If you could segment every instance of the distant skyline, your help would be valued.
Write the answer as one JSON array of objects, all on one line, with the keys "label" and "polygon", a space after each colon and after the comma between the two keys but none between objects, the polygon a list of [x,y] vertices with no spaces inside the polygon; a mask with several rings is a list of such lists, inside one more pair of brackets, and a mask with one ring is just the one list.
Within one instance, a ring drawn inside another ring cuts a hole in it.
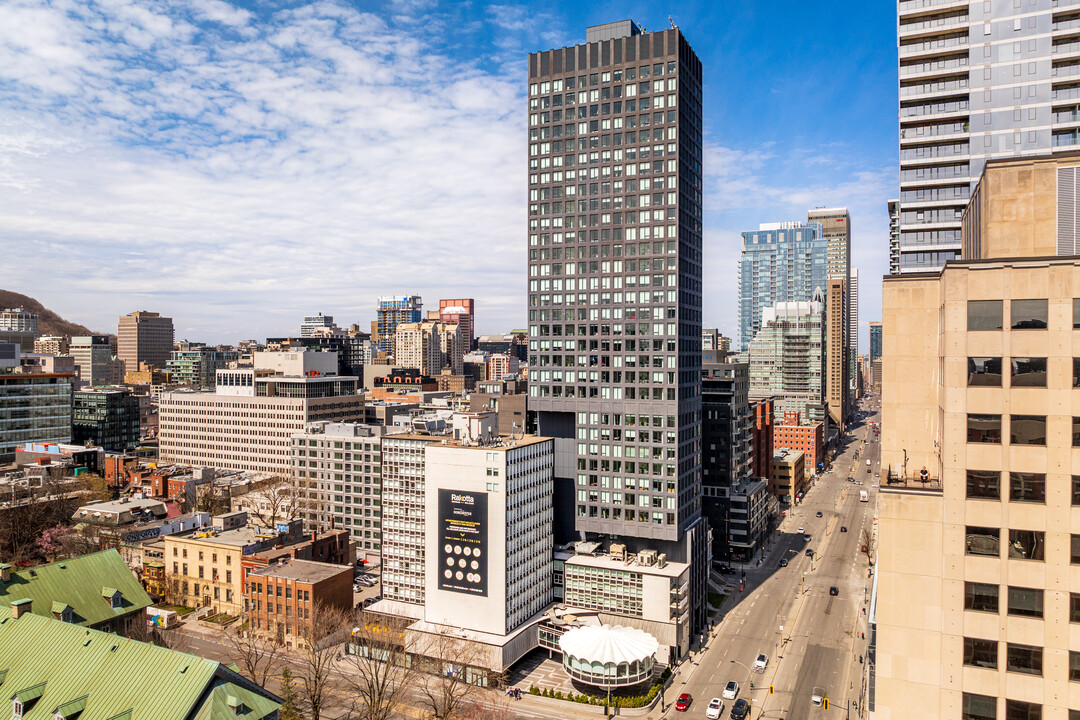
[{"label": "distant skyline", "polygon": [[737,338],[737,279],[740,233],[766,222],[805,220],[807,210],[819,206],[851,208],[853,233],[852,266],[860,268],[860,353],[867,350],[866,322],[880,318],[881,276],[888,271],[888,200],[897,194],[895,8],[887,3],[835,2],[826,4],[610,3],[488,4],[401,0],[395,2],[237,3],[191,0],[182,3],[13,0],[0,6],[0,219],[6,270],[0,287],[29,295],[66,318],[100,331],[115,332],[118,316],[144,308],[174,318],[177,337],[214,343],[298,333],[302,317],[323,311],[343,326],[373,320],[378,295],[418,293],[432,310],[441,298],[476,297],[478,336],[525,326],[526,267],[525,100],[527,52],[583,42],[586,26],[630,17],[649,30],[678,24],[703,61],[705,138],[705,325]]}]

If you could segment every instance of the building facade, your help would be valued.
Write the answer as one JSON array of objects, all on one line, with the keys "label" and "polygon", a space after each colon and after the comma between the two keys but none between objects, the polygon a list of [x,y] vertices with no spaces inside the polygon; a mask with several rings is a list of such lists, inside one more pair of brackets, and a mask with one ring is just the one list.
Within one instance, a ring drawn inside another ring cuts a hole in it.
[{"label": "building facade", "polygon": [[383,296],[378,299],[377,314],[375,325],[375,330],[378,336],[378,350],[393,355],[395,351],[394,342],[398,325],[406,323],[417,323],[422,321],[422,299],[418,296]]},{"label": "building facade", "polygon": [[304,432],[308,424],[315,421],[360,422],[364,417],[364,396],[357,393],[357,378],[318,374],[321,370],[334,373],[337,358],[331,353],[256,353],[255,368],[218,371],[215,391],[199,392],[185,390],[162,393],[159,403],[159,454],[162,461],[193,465],[290,475],[292,471],[292,435]]},{"label": "building facade", "polygon": [[388,431],[387,426],[352,423],[310,423],[303,432],[292,435],[292,456],[293,476],[305,495],[305,518],[311,527],[324,531],[332,527],[347,529],[358,553],[373,561],[381,552],[382,507],[381,502],[381,439]]},{"label": "building facade", "polygon": [[138,370],[142,362],[164,369],[171,355],[174,337],[173,320],[154,312],[136,311],[119,318],[117,337],[117,358],[124,363],[127,369]]},{"label": "building facade", "polygon": [[795,450],[778,449],[774,454],[772,460],[775,483],[775,494],[780,502],[790,505],[799,502],[804,495],[808,486],[805,464],[806,459],[803,452]]},{"label": "building facade", "polygon": [[868,360],[871,364],[881,357],[882,327],[881,321],[871,321],[868,326],[869,338],[869,355]]},{"label": "building facade", "polygon": [[340,565],[289,558],[252,571],[246,575],[246,591],[248,622],[257,635],[289,648],[310,648],[312,622],[323,609],[349,613],[353,607],[353,566]]},{"label": "building facade", "polygon": [[750,399],[774,398],[776,412],[781,418],[785,412],[798,412],[813,423],[826,421],[825,391],[825,323],[824,308],[822,302],[788,302],[763,310],[763,327],[749,347]]},{"label": "building facade", "polygon": [[[838,424],[842,428],[854,405],[855,356],[858,344],[857,321],[858,276],[857,269],[851,267],[851,217],[847,208],[816,208],[808,212],[808,222],[819,222],[822,227],[822,235],[827,241],[826,275],[829,286],[826,297],[829,333],[827,339],[827,364],[830,374],[826,381],[829,395],[830,416],[841,419]],[[832,306],[832,280],[844,280],[843,292],[842,321],[843,331],[837,343],[833,341],[832,334],[834,310]],[[834,355],[840,368],[840,376],[837,380],[837,387],[842,389],[837,403],[832,399]]]},{"label": "building facade", "polygon": [[798,450],[804,453],[804,467],[808,476],[819,470],[824,462],[824,450],[825,442],[822,423],[803,424],[800,412],[785,412],[783,422],[775,427],[774,434],[774,444],[776,449]]},{"label": "building facade", "polygon": [[461,299],[440,299],[439,304],[439,319],[443,324],[459,324],[463,347],[463,353],[474,349],[475,339],[475,300],[471,298]]},{"label": "building facade", "polygon": [[763,316],[764,310],[782,302],[796,302],[811,301],[818,295],[825,297],[827,277],[828,240],[823,236],[821,223],[784,222],[759,225],[759,231],[742,232],[742,253],[739,264],[739,307],[740,351],[747,351],[751,342],[764,325]]},{"label": "building facade", "polygon": [[394,349],[395,366],[416,369],[423,375],[428,376],[438,375],[444,366],[442,347],[441,328],[438,322],[426,321],[413,323],[400,323],[395,330]]},{"label": "building facade", "polygon": [[68,351],[75,363],[78,380],[81,386],[96,387],[121,384],[124,379],[124,365],[116,356],[115,339],[108,336],[93,336],[76,336],[71,338]]},{"label": "building facade", "polygon": [[[588,28],[585,44],[529,54],[529,221],[529,409],[536,414],[538,433],[575,452],[576,528],[581,533],[607,535],[640,548],[653,547],[694,568],[690,608],[695,629],[704,623],[708,528],[701,515],[700,400],[702,252],[701,229],[702,65],[679,28],[645,34],[630,20]],[[632,438],[641,443],[628,458],[621,443]]]},{"label": "building facade", "polygon": [[39,317],[34,313],[21,308],[0,309],[0,342],[12,342],[18,344],[22,353],[28,353],[34,350],[34,344],[39,332]]},{"label": "building facade", "polygon": [[749,367],[743,363],[709,364],[704,362],[702,369],[702,475],[703,510],[712,530],[712,555],[718,559],[727,559],[732,536],[729,530],[732,493],[739,484],[752,476],[752,416],[748,397],[749,385]]},{"label": "building facade", "polygon": [[41,336],[34,341],[33,348],[34,353],[57,355],[67,355],[69,347],[69,341],[67,337],[61,336]]},{"label": "building facade", "polygon": [[74,375],[62,373],[39,374],[6,372],[0,368],[0,462],[12,462],[15,458],[15,449],[28,443],[43,444],[70,443],[72,436],[72,397],[75,381]]},{"label": "building facade", "polygon": [[883,288],[882,350],[882,472],[888,474],[879,499],[879,553],[876,601],[876,702],[896,716],[1068,718],[1079,710],[1080,652],[1072,628],[1080,618],[1076,567],[1080,560],[1080,519],[1077,509],[1080,469],[1080,404],[1075,346],[1080,322],[1080,259],[1070,243],[1076,189],[1063,181],[1080,168],[1080,155],[1051,158],[989,160],[964,217],[963,258],[936,272],[886,278]]},{"label": "building facade", "polygon": [[1019,6],[1009,2],[949,3],[897,2],[899,57],[900,196],[899,201],[899,273],[940,269],[947,260],[961,255],[961,215],[987,161],[994,158],[1045,155],[1080,144],[1080,113],[1076,113],[1076,70],[1080,65],[1080,54],[1076,52],[1075,7],[1057,0],[1032,0]]},{"label": "building facade", "polygon": [[332,316],[323,315],[320,311],[316,316],[305,316],[300,327],[300,338],[306,338],[311,337],[336,327]]},{"label": "building facade", "polygon": [[140,435],[140,416],[139,401],[128,389],[114,388],[104,389],[79,389],[73,393],[72,426],[72,442],[76,444],[89,444],[101,447],[108,452],[125,452],[138,446]]}]

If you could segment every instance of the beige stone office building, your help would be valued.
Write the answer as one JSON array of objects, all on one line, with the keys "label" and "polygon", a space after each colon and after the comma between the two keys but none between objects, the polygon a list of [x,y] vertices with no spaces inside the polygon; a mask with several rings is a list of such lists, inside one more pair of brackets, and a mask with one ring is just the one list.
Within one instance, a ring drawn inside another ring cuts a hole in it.
[{"label": "beige stone office building", "polygon": [[[162,393],[159,403],[159,456],[163,462],[290,475],[292,471],[292,435],[304,432],[310,422],[361,422],[364,416],[364,396],[357,393],[357,378],[320,374],[317,368],[325,364],[325,353],[256,353],[256,367],[217,371],[216,389],[208,393],[185,390]],[[274,368],[280,364],[294,375],[279,374]]]},{"label": "beige stone office building", "polygon": [[1021,161],[990,161],[964,217],[964,257],[935,272],[886,277],[883,288],[882,483],[878,511],[878,574],[874,610],[876,634],[874,713],[879,718],[985,718],[1065,720],[1080,712],[1080,389],[1080,259],[1075,246],[1078,154]]},{"label": "beige stone office building", "polygon": [[163,317],[158,313],[143,310],[134,312],[119,318],[117,336],[117,357],[124,363],[127,370],[138,370],[144,362],[160,369],[164,368],[171,355],[174,337],[173,322],[171,318]]}]

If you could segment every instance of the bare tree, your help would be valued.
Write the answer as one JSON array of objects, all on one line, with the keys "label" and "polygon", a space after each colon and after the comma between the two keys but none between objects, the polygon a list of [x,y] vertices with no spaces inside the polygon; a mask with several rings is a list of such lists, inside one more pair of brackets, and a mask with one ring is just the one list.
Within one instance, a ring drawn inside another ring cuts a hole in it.
[{"label": "bare tree", "polygon": [[406,652],[405,641],[405,628],[408,623],[392,617],[362,612],[357,619],[350,638],[354,652],[345,655],[343,681],[354,700],[349,717],[358,720],[388,720],[405,702],[409,691],[416,686],[419,671]]},{"label": "bare tree", "polygon": [[190,638],[178,628],[163,628],[154,626],[146,621],[146,616],[138,616],[133,618],[130,624],[123,633],[125,637],[139,641],[151,643],[157,646],[188,653],[191,649]]},{"label": "bare tree", "polygon": [[868,527],[863,527],[860,540],[861,544],[860,550],[866,557],[869,563],[872,565],[874,561],[874,538],[872,528]]},{"label": "bare tree", "polygon": [[224,633],[224,643],[229,649],[229,654],[245,674],[258,685],[265,687],[271,678],[277,675],[282,661],[282,648],[277,642],[261,640],[253,631],[249,622],[243,624],[237,623],[227,628]]},{"label": "bare tree", "polygon": [[304,495],[303,491],[288,480],[283,480],[258,490],[253,490],[240,498],[240,503],[252,518],[263,528],[273,528],[278,524],[300,516]]},{"label": "bare tree", "polygon": [[469,668],[482,666],[477,645],[463,638],[453,636],[448,631],[429,636],[423,655],[433,660],[434,666],[430,668],[431,672],[420,676],[417,690],[421,707],[432,720],[457,720],[470,707],[479,690],[469,672]]},{"label": "bare tree", "polygon": [[297,676],[300,682],[299,692],[301,700],[310,714],[311,720],[319,720],[329,693],[334,661],[342,651],[341,647],[352,626],[352,613],[316,601],[312,606],[309,617],[302,619],[297,618],[298,640]]}]

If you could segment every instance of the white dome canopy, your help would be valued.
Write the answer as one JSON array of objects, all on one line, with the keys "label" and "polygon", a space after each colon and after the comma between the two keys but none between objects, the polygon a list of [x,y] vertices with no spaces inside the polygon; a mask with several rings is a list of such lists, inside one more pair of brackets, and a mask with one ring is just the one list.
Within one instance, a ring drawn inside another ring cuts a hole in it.
[{"label": "white dome canopy", "polygon": [[580,659],[605,664],[631,663],[653,657],[659,647],[659,643],[652,635],[639,629],[619,625],[613,626],[605,624],[601,626],[587,626],[571,629],[560,637],[558,643],[564,654]]}]

